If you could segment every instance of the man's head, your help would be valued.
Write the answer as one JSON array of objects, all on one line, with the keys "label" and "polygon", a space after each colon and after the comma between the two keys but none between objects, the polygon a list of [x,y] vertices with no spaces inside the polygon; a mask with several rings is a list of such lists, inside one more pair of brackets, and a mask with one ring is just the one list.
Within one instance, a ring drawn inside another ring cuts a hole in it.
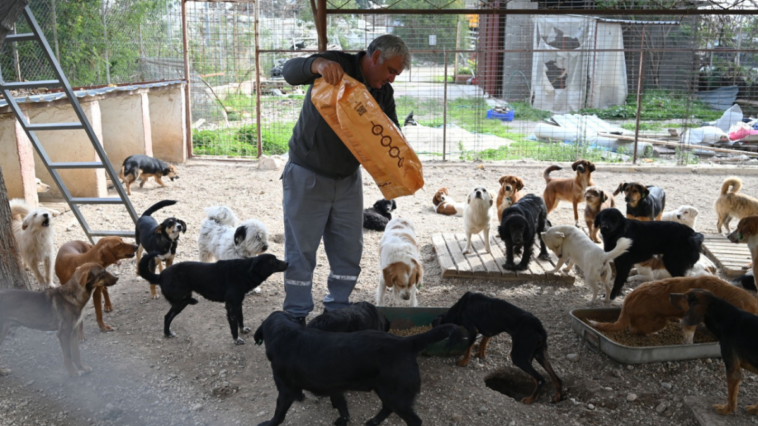
[{"label": "man's head", "polygon": [[396,36],[387,34],[379,37],[372,41],[366,50],[367,54],[361,64],[361,69],[368,85],[374,88],[381,88],[384,84],[394,82],[395,77],[400,74],[403,70],[410,68],[411,55],[403,40]]}]

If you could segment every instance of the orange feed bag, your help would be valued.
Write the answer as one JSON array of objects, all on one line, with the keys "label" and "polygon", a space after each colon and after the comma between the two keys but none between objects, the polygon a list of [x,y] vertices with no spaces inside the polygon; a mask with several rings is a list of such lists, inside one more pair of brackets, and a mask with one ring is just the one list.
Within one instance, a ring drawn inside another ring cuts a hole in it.
[{"label": "orange feed bag", "polygon": [[356,158],[371,175],[380,189],[384,197],[389,200],[399,197],[413,194],[424,185],[421,162],[407,143],[399,128],[387,117],[364,85],[346,74],[338,86],[333,86],[325,82],[323,78],[316,79],[311,92],[311,100],[322,116]]}]

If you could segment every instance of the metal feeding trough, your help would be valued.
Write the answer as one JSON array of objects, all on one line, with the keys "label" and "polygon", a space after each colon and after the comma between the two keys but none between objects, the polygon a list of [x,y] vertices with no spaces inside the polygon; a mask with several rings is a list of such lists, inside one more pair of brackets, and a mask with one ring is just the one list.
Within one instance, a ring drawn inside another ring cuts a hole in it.
[{"label": "metal feeding trough", "polygon": [[[438,316],[445,313],[450,308],[440,307],[394,307],[378,306],[377,309],[385,315],[391,323],[391,329],[398,330],[403,330],[421,326],[430,326],[433,320]],[[449,345],[449,339],[445,339],[430,346],[422,352],[422,355],[430,356],[449,357],[454,357],[463,355],[469,347],[466,329],[459,327],[459,331],[463,334],[464,338],[458,343],[452,346]]]},{"label": "metal feeding trough", "polygon": [[621,308],[598,308],[596,309],[576,309],[571,311],[571,327],[579,336],[584,338],[592,349],[605,353],[611,358],[623,364],[637,364],[705,358],[720,358],[721,354],[718,342],[683,345],[636,347],[622,345],[607,337],[586,323],[588,319],[604,322],[613,322],[619,317]]}]

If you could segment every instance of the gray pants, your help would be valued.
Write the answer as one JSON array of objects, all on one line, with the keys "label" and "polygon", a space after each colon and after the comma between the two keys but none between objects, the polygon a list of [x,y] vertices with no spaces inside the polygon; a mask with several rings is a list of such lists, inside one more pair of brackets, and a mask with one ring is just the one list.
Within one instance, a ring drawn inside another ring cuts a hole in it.
[{"label": "gray pants", "polygon": [[298,317],[306,316],[313,310],[312,285],[313,274],[316,264],[316,254],[322,238],[330,267],[330,273],[327,283],[329,294],[323,299],[326,310],[340,309],[349,305],[349,299],[361,270],[360,263],[363,247],[363,188],[360,168],[353,176],[337,180],[319,175],[289,161],[282,174],[283,188],[283,204],[285,239],[285,259],[289,265],[284,275],[285,291],[284,310]]}]

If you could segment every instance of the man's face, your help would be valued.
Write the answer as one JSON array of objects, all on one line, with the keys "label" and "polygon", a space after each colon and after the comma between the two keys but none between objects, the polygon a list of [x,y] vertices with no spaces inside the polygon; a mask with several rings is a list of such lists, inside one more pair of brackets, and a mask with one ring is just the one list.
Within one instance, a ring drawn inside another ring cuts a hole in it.
[{"label": "man's face", "polygon": [[400,75],[403,69],[403,56],[397,56],[386,60],[382,63],[378,63],[380,62],[381,51],[376,50],[369,61],[369,66],[367,70],[364,70],[364,75],[369,85],[373,88],[381,88],[384,84],[394,82],[396,76]]}]

